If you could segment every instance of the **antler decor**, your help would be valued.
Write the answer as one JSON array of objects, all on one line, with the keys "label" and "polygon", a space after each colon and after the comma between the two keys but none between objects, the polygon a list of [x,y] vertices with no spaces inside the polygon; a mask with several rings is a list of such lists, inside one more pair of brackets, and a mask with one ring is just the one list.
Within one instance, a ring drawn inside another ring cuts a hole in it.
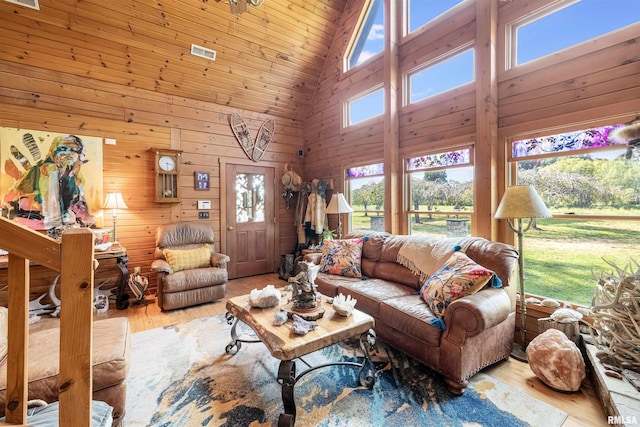
[{"label": "antler decor", "polygon": [[597,286],[591,307],[593,322],[590,332],[596,346],[618,363],[620,368],[640,372],[640,265],[633,259],[624,269],[605,259],[604,261],[616,270],[617,275],[601,276],[597,281]]}]

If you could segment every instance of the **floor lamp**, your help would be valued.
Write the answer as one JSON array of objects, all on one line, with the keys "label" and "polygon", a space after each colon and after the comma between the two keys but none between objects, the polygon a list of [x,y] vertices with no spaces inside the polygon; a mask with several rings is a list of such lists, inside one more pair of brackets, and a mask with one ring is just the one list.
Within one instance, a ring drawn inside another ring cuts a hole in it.
[{"label": "floor lamp", "polygon": [[338,230],[337,228],[338,239],[342,239],[342,227],[341,214],[345,213],[349,213],[353,212],[353,208],[349,205],[345,198],[343,194],[338,192],[333,194],[329,203],[326,209],[326,214],[338,214]]},{"label": "floor lamp", "polygon": [[[519,347],[514,344],[511,356],[517,360],[526,362],[526,308],[524,274],[523,235],[531,227],[534,218],[547,218],[552,216],[552,215],[532,185],[515,185],[507,188],[495,214],[495,218],[500,219],[506,219],[511,230],[517,234],[518,238],[518,246],[519,256],[518,260],[519,276],[520,309],[521,327],[521,344]],[[523,229],[523,219],[529,219],[528,224]],[[514,226],[513,219],[517,219],[516,226]]]},{"label": "floor lamp", "polygon": [[107,196],[103,208],[106,209],[112,209],[113,213],[113,245],[115,246],[119,245],[117,238],[116,226],[117,220],[117,209],[126,209],[128,208],[124,201],[121,192],[111,192],[106,194]]}]

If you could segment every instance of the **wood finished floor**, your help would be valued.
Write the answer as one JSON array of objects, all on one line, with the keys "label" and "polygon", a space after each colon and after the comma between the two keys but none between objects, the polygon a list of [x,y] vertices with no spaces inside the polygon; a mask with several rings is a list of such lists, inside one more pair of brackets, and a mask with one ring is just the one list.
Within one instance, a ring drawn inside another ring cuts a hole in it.
[{"label": "wood finished floor", "polygon": [[[511,358],[485,369],[484,372],[517,389],[547,403],[563,410],[569,415],[563,426],[568,427],[603,426],[608,425],[601,405],[593,388],[593,382],[589,379],[585,380],[580,390],[574,393],[564,393],[553,391],[537,379],[526,363],[520,362]],[[156,304],[154,297],[147,297],[146,304],[132,305],[126,310],[121,311],[112,309],[106,314],[97,316],[125,316],[129,319],[133,332],[137,332],[187,321],[197,318],[226,313],[226,300],[221,300],[213,303],[162,313]],[[255,288],[260,289],[270,283],[280,287],[286,284],[279,279],[277,273],[264,275],[232,280],[228,284],[227,298],[246,294]]]}]

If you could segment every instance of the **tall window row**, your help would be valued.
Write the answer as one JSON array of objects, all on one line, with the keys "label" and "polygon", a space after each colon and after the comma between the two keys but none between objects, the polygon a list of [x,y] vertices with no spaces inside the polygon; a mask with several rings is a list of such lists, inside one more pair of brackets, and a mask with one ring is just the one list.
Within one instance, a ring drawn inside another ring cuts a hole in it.
[{"label": "tall window row", "polygon": [[[589,306],[593,293],[594,275],[614,270],[613,264],[624,268],[636,256],[640,224],[640,149],[633,150],[623,141],[615,138],[615,132],[622,124],[614,123],[608,126],[584,129],[508,142],[507,158],[509,174],[507,184],[532,184],[554,215],[551,219],[537,219],[526,235],[527,259],[527,292]],[[403,204],[409,233],[448,237],[469,235],[474,217],[474,188],[474,145],[459,147],[459,141],[448,149],[442,143],[438,152],[427,151],[403,160]],[[505,24],[506,68],[516,68],[579,45],[640,22],[640,10],[637,0],[560,0],[527,14],[524,18]],[[475,53],[473,43],[468,43],[405,71],[401,79],[402,108],[409,106],[417,109],[429,104],[431,97],[475,81]],[[351,230],[384,230],[384,211],[385,177],[382,163],[350,166],[345,172],[346,192],[354,209],[349,226]],[[363,17],[346,54],[345,73],[384,55],[384,19],[397,19],[384,16],[383,0],[366,1]],[[407,39],[426,33],[430,24],[457,8],[465,7],[466,0],[403,0],[401,5],[403,37]],[[352,126],[383,114],[385,102],[384,82],[377,82],[368,90],[345,101],[344,127]]]}]

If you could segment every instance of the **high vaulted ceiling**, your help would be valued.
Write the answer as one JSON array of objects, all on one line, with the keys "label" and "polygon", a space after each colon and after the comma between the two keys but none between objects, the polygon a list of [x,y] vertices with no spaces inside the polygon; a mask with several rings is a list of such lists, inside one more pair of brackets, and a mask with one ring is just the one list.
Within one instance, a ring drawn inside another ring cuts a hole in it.
[{"label": "high vaulted ceiling", "polygon": [[[339,22],[347,0],[265,0],[261,6],[248,6],[248,12],[233,15],[228,0],[132,0],[125,1],[81,0],[41,0],[39,11],[0,1],[0,15],[12,13],[11,21],[3,23],[0,33],[2,58],[19,63],[137,88],[298,120],[305,118]],[[217,59],[213,61],[190,55],[191,43],[217,51]]]}]

